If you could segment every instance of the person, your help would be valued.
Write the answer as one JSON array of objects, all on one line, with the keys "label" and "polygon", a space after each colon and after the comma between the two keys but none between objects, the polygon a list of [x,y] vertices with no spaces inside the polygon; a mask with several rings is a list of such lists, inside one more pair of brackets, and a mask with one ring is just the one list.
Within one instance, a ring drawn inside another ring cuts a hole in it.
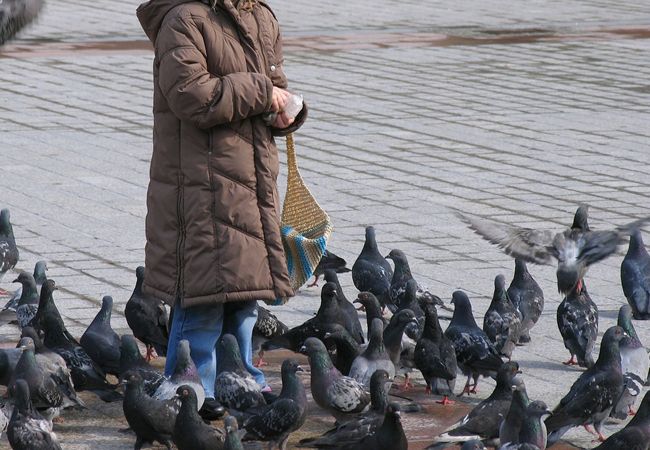
[{"label": "person", "polygon": [[[279,162],[273,136],[282,136],[294,131],[304,122],[307,112],[305,105],[293,120],[283,111],[290,98],[283,69],[282,41],[277,20],[268,5],[260,0],[152,0],[137,7],[137,16],[155,51],[153,66],[153,145],[147,201],[144,291],[174,306],[165,371],[168,375],[174,367],[176,343],[181,339],[189,339],[192,358],[196,365],[208,398],[201,412],[206,418],[223,412],[213,400],[217,358],[216,342],[225,329],[237,337],[243,358],[249,370],[253,371],[251,338],[256,316],[256,300],[272,301],[293,296],[280,231],[280,207],[277,185]],[[264,374],[259,370],[255,380],[265,386]],[[266,123],[275,114],[271,125]]]}]

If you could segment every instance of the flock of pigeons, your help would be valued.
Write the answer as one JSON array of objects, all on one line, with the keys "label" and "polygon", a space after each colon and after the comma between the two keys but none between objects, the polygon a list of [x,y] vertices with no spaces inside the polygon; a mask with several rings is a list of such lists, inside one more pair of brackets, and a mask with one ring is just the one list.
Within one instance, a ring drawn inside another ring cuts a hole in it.
[{"label": "flock of pigeons", "polygon": [[[588,224],[586,206],[579,207],[572,226],[559,234],[515,227],[465,215],[460,216],[478,233],[515,257],[515,276],[507,288],[504,276],[496,276],[494,294],[481,328],[476,323],[469,298],[462,290],[452,293],[453,317],[443,332],[437,311],[449,307],[414,280],[404,251],[392,250],[385,258],[378,249],[374,227],[367,227],[365,244],[351,271],[354,284],[360,292],[354,302],[348,301],[336,274],[349,271],[341,258],[327,252],[315,274],[326,278],[317,315],[291,330],[260,305],[253,343],[261,358],[265,351],[283,348],[308,355],[312,400],[336,419],[335,426],[323,435],[300,440],[299,447],[366,450],[406,450],[409,444],[399,414],[419,410],[417,405],[391,402],[388,395],[397,374],[403,376],[405,389],[412,386],[408,373],[419,369],[426,383],[426,392],[440,397],[441,405],[453,404],[458,372],[468,377],[459,395],[475,393],[481,375],[496,379],[496,389],[459,422],[435,438],[429,449],[460,445],[465,449],[481,449],[487,444],[503,449],[542,450],[555,444],[570,428],[582,426],[602,440],[599,449],[650,449],[650,394],[634,409],[649,375],[650,361],[631,321],[650,318],[650,255],[646,252],[639,229],[646,219],[609,231],[592,231]],[[297,373],[304,370],[294,359],[286,359],[281,366],[282,388],[279,395],[263,392],[243,364],[236,338],[226,333],[219,342],[215,400],[228,409],[224,431],[203,420],[199,412],[206,397],[186,340],[179,343],[175,371],[168,379],[147,362],[155,354],[166,355],[169,320],[164,304],[142,293],[144,267],[136,270],[136,285],[124,311],[133,335],[118,336],[110,326],[113,298],[105,296],[100,310],[78,342],[66,329],[53,298],[55,282],[46,278],[47,265],[42,261],[36,264],[33,274],[22,272],[14,282],[22,284],[4,308],[15,312],[21,336],[16,348],[0,350],[0,384],[8,387],[6,400],[0,412],[0,425],[13,449],[61,449],[51,426],[67,408],[85,408],[76,391],[90,390],[105,402],[122,401],[125,418],[136,437],[134,449],[156,442],[184,450],[248,448],[250,440],[285,449],[290,435],[305,424],[308,403],[306,390]],[[557,311],[558,327],[571,358],[564,364],[578,364],[585,369],[552,413],[544,402],[528,399],[520,365],[512,359],[517,346],[527,344],[544,308],[544,294],[527,269],[526,262],[557,265],[558,290],[566,296]],[[584,280],[588,267],[614,253],[629,234],[629,249],[621,268],[622,285],[629,304],[621,307],[617,325],[605,331],[596,361],[592,355],[598,333],[598,309],[588,294]],[[15,267],[19,257],[7,209],[0,212],[0,276]],[[622,419],[633,413],[635,417],[609,439],[602,435],[602,425],[610,416]],[[365,310],[367,334],[363,331],[356,305]],[[141,355],[136,338],[147,346],[146,358]],[[116,376],[120,383],[110,383],[108,374]]]}]

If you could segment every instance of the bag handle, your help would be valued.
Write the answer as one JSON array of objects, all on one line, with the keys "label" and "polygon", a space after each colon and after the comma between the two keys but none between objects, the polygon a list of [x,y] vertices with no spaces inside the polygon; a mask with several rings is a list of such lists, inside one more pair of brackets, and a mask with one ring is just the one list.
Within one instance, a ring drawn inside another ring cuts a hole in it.
[{"label": "bag handle", "polygon": [[297,161],[294,142],[293,133],[286,134],[287,163],[288,169],[288,175],[287,173],[288,178],[295,176],[299,172],[298,170]]}]

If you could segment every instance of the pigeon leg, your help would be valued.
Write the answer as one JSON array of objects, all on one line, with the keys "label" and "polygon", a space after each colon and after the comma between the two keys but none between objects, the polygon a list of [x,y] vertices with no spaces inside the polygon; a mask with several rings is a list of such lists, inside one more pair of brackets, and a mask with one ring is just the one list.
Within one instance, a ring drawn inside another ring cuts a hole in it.
[{"label": "pigeon leg", "polygon": [[307,285],[307,287],[318,287],[318,281],[320,277],[320,275],[316,275],[318,276],[315,276],[315,279],[313,283]]},{"label": "pigeon leg", "polygon": [[628,414],[629,416],[633,416],[636,415],[637,412],[632,408],[632,405],[629,405],[629,409]]},{"label": "pigeon leg", "polygon": [[567,361],[562,363],[565,365],[577,365],[576,356],[572,354],[570,359]]},{"label": "pigeon leg", "polygon": [[255,367],[259,368],[264,366],[268,364],[263,360],[264,351],[260,350],[258,353],[259,358],[257,362],[257,363],[254,364]]},{"label": "pigeon leg", "polygon": [[584,427],[584,428],[588,433],[596,435],[597,434],[595,430],[591,429],[589,424],[586,424],[582,426]]},{"label": "pigeon leg", "polygon": [[404,382],[402,386],[401,387],[402,390],[408,390],[413,387],[412,383],[410,383],[408,374],[407,372],[404,376]]},{"label": "pigeon leg", "polygon": [[432,391],[430,385],[427,385],[425,389],[425,394],[430,395],[432,394]]},{"label": "pigeon leg", "polygon": [[473,378],[474,383],[472,389],[467,393],[472,394],[477,394],[478,392],[477,385],[478,387],[478,380],[480,375],[479,374],[475,374],[474,373]]},{"label": "pigeon leg", "polygon": [[469,395],[470,391],[470,385],[471,375],[468,375],[467,381],[465,386],[464,387],[463,391],[459,394],[458,393],[458,397],[462,397],[462,395],[466,393]]},{"label": "pigeon leg", "polygon": [[607,439],[606,438],[602,433],[603,432],[599,432],[597,433],[598,437],[597,441],[602,442],[603,442]]},{"label": "pigeon leg", "polygon": [[152,345],[147,345],[146,347],[147,349],[145,359],[148,363],[149,362],[156,357],[156,354],[154,349]]},{"label": "pigeon leg", "polygon": [[456,403],[455,402],[450,400],[449,399],[447,395],[445,395],[443,399],[444,400],[438,401],[435,402],[444,406],[448,405],[452,405]]}]

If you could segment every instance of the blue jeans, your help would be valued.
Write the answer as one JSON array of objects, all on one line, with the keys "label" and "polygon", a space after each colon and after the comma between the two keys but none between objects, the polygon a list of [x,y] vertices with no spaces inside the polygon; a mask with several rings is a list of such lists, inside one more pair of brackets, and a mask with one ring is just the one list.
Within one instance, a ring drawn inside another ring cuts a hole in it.
[{"label": "blue jeans", "polygon": [[165,375],[170,377],[173,372],[176,360],[176,348],[179,341],[186,338],[190,344],[191,356],[198,370],[207,398],[214,398],[214,385],[217,372],[217,363],[216,344],[222,332],[231,333],[236,337],[240,347],[241,356],[245,366],[262,387],[266,384],[264,374],[252,365],[252,333],[257,317],[256,301],[228,304],[204,305],[182,308],[178,304],[174,309],[169,339],[167,356],[165,368]]}]

